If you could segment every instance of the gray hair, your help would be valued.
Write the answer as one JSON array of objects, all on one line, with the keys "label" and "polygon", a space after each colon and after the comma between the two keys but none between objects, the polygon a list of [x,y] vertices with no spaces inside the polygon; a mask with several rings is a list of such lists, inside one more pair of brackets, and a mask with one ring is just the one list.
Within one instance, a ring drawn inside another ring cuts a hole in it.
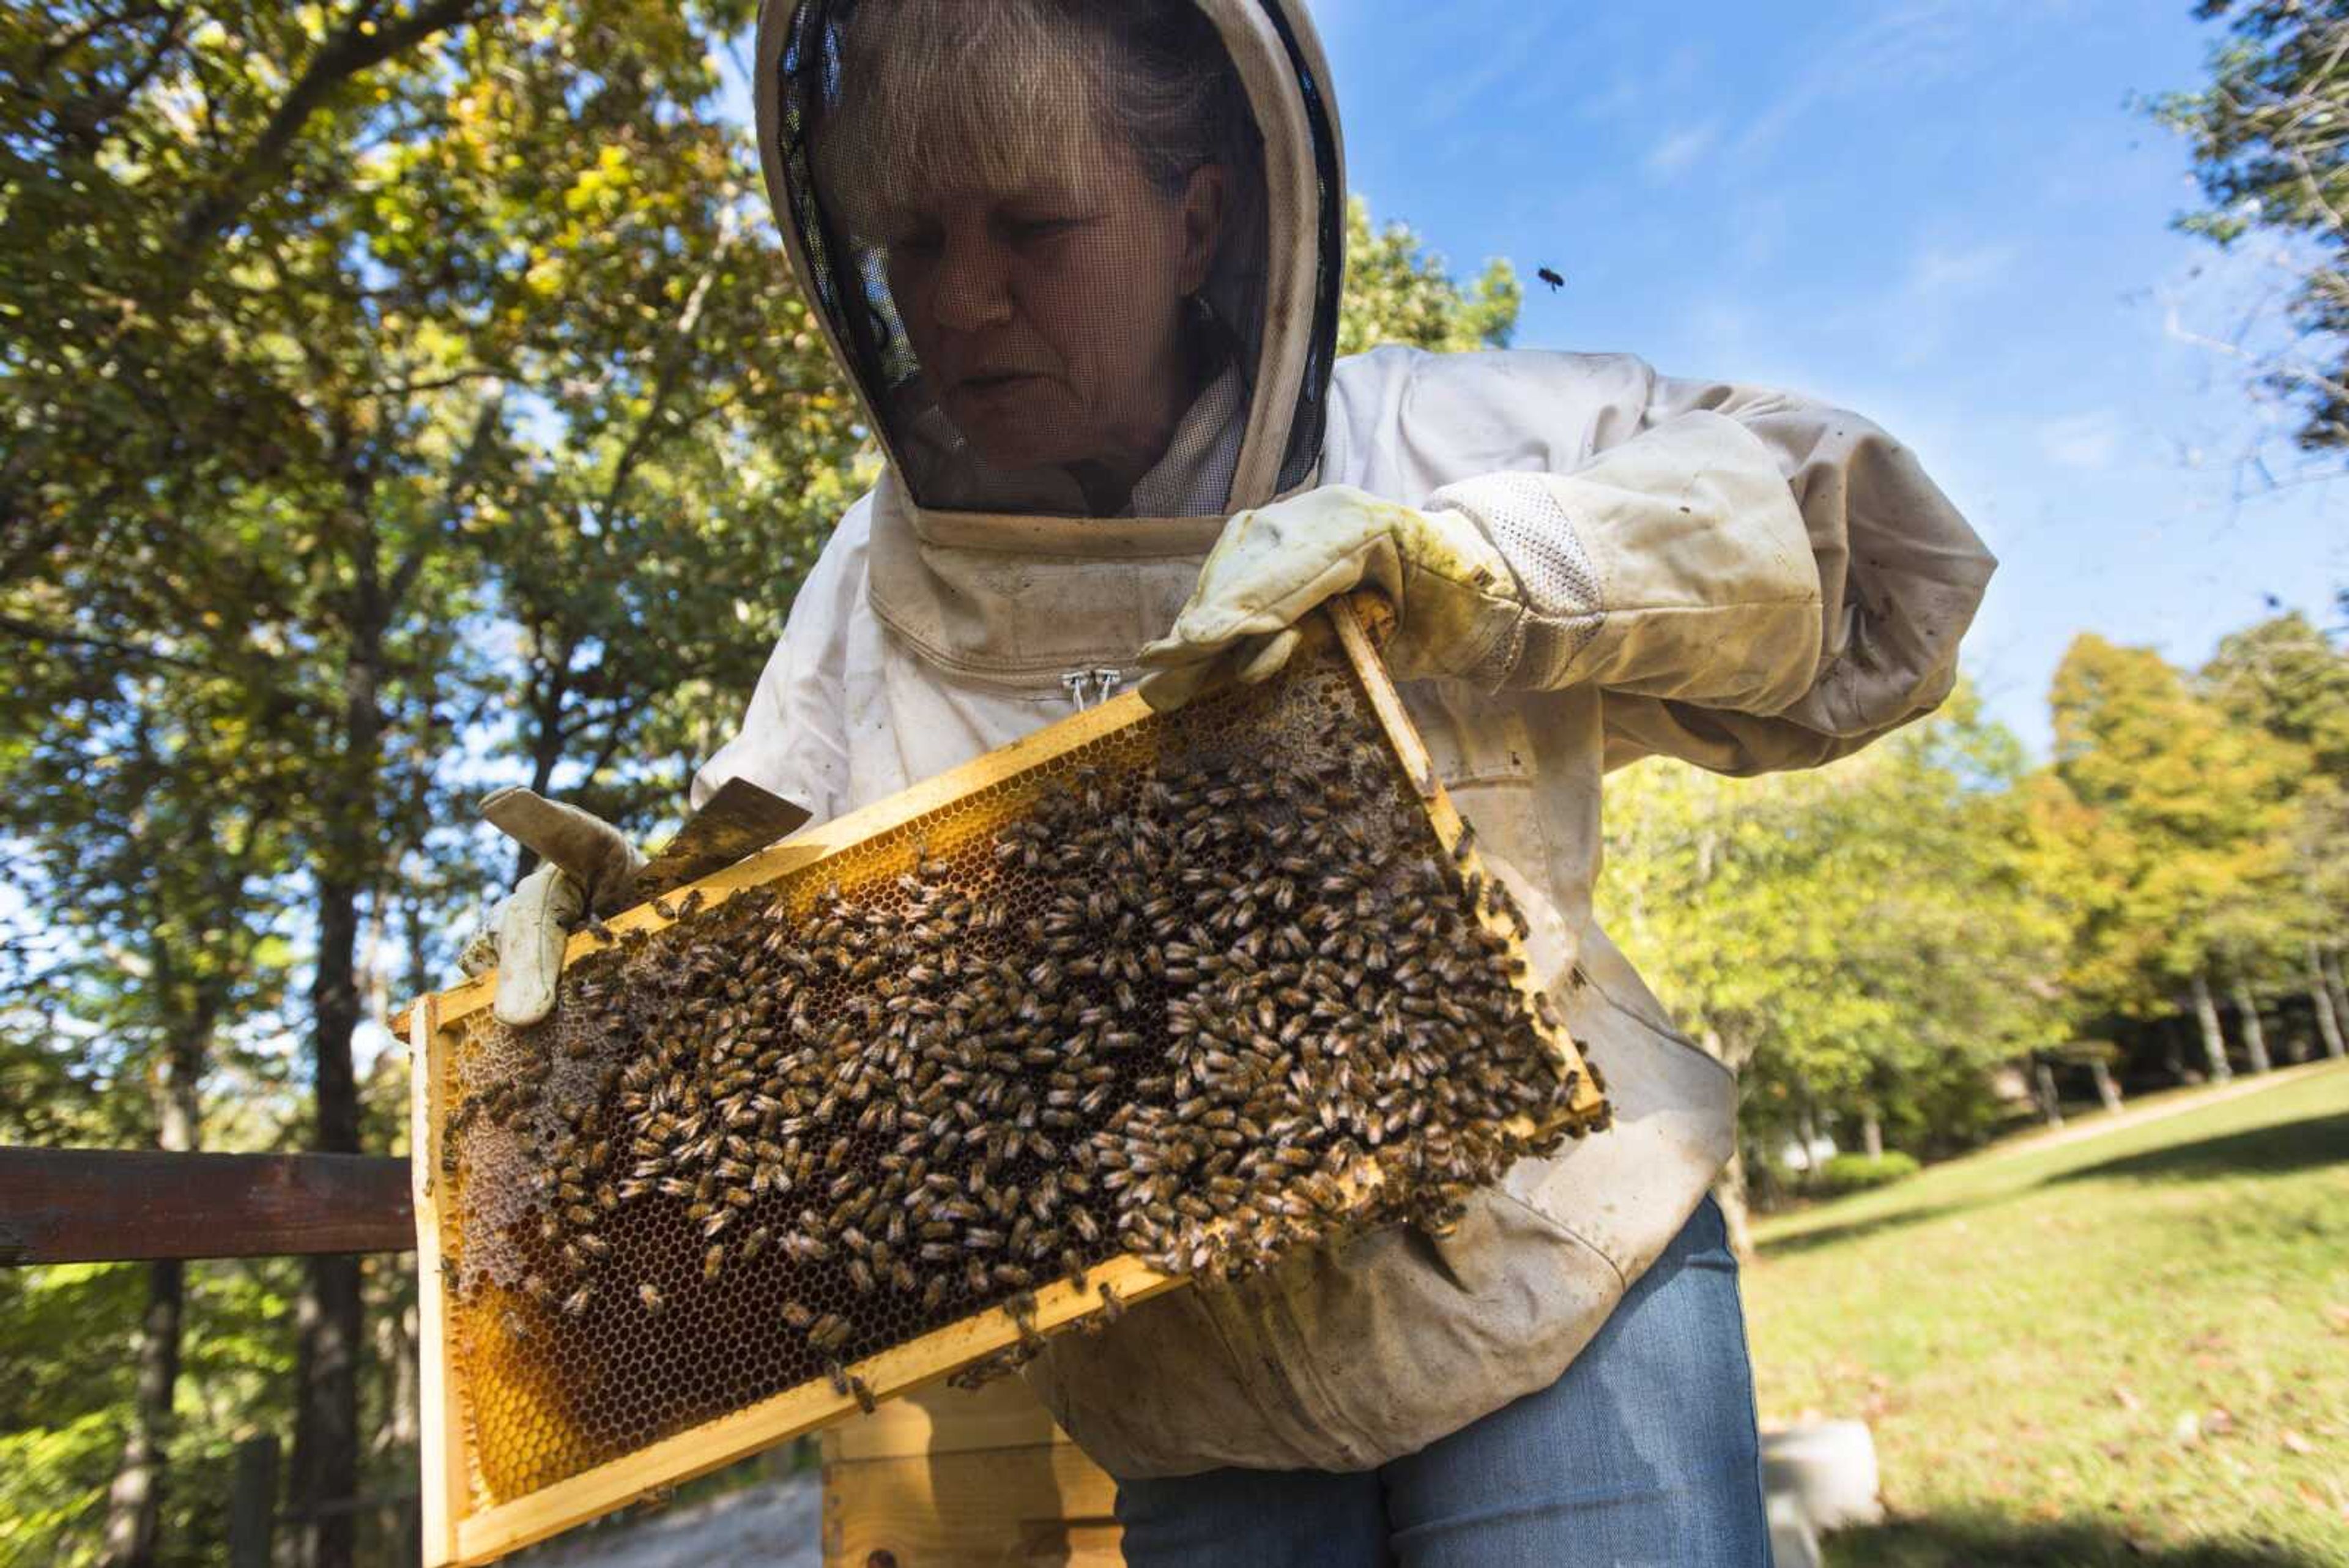
[{"label": "gray hair", "polygon": [[1093,142],[1130,157],[1143,177],[1171,196],[1204,163],[1223,163],[1229,172],[1222,252],[1239,260],[1261,192],[1260,148],[1242,84],[1212,23],[1188,0],[858,0],[836,8],[837,86],[813,148],[819,183],[846,231],[867,243],[886,243],[893,219],[947,192],[971,187],[1005,191],[1063,180]]}]

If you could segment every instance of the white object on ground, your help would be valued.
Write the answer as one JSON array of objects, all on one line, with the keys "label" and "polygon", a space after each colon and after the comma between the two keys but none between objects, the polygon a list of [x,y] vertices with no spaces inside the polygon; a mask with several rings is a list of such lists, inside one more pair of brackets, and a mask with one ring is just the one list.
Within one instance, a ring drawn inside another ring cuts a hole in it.
[{"label": "white object on ground", "polygon": [[1783,1495],[1797,1500],[1810,1525],[1824,1532],[1852,1525],[1881,1522],[1878,1467],[1870,1430],[1863,1420],[1833,1420],[1806,1424],[1762,1435],[1762,1450],[1765,1489],[1774,1503]]},{"label": "white object on ground", "polygon": [[1823,1568],[1824,1560],[1817,1532],[1798,1498],[1790,1492],[1775,1492],[1767,1497],[1767,1515],[1774,1568]]}]

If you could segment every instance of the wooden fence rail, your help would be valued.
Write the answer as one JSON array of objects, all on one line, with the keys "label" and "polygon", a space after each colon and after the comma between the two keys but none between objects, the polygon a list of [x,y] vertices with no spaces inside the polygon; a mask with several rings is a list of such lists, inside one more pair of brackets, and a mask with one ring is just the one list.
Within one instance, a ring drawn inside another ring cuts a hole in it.
[{"label": "wooden fence rail", "polygon": [[319,1154],[259,1155],[0,1147],[0,1265],[409,1251],[415,1245],[409,1161],[398,1158]]}]

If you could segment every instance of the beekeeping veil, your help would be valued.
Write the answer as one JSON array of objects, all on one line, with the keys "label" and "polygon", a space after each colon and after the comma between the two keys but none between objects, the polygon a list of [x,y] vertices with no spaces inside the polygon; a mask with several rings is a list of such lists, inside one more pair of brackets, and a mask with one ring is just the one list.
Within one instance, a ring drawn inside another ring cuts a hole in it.
[{"label": "beekeeping veil", "polygon": [[1318,42],[1301,12],[1275,0],[767,0],[760,21],[757,101],[764,176],[802,285],[914,511],[997,517],[1216,518],[1298,487],[1310,478],[1320,446],[1341,268],[1342,195],[1338,133]]}]

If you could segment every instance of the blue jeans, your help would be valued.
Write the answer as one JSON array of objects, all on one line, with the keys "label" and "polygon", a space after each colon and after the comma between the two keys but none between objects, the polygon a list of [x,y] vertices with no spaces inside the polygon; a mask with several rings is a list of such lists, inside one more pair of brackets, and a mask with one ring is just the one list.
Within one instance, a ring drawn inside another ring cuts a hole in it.
[{"label": "blue jeans", "polygon": [[1414,1454],[1361,1474],[1223,1469],[1194,1476],[1121,1483],[1117,1502],[1128,1568],[1767,1568],[1770,1557],[1752,1382],[1735,1263],[1720,1211],[1709,1197],[1560,1378]]}]

